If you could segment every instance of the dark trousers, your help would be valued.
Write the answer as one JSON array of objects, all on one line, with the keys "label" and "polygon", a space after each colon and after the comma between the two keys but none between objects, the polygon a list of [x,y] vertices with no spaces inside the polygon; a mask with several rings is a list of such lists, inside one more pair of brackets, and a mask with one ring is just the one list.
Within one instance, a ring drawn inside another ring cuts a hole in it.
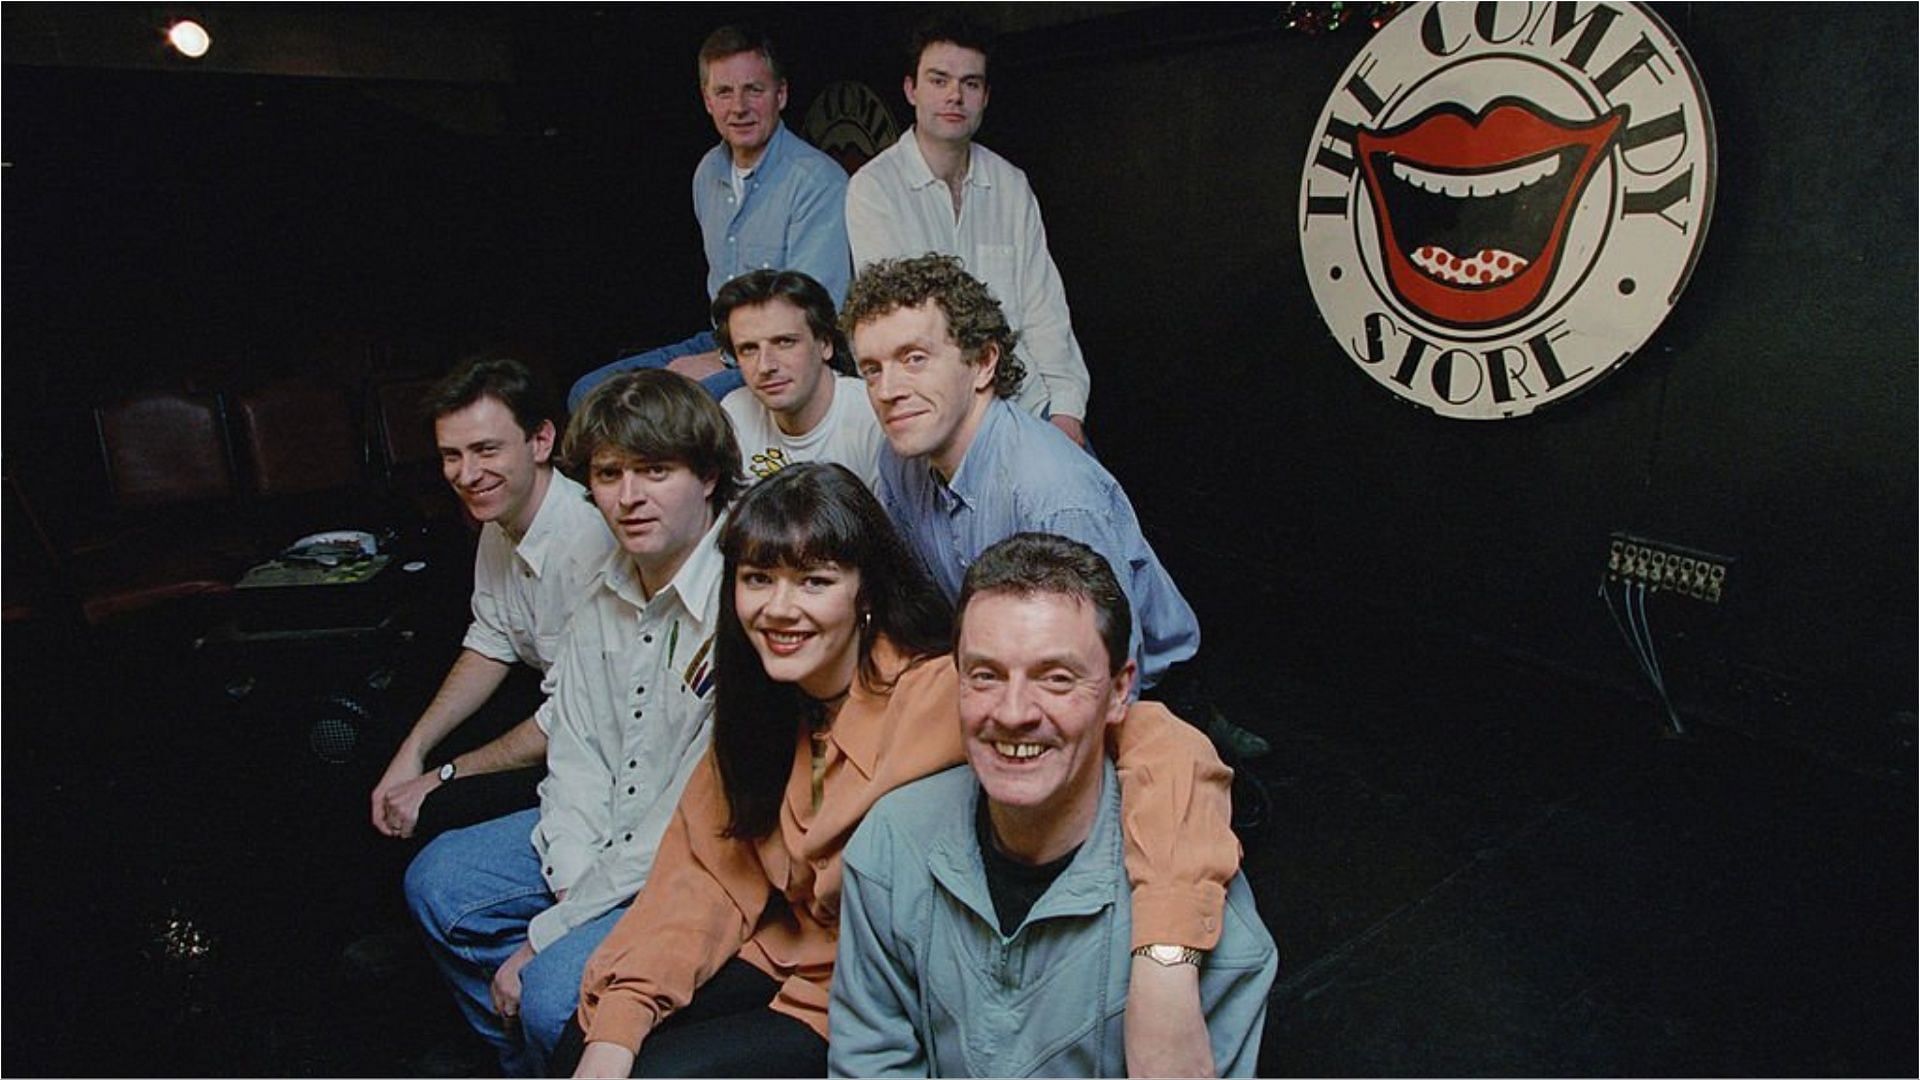
[{"label": "dark trousers", "polygon": [[547,773],[544,765],[512,771],[461,778],[436,788],[422,803],[414,836],[422,844],[443,832],[476,824],[537,806],[539,802],[537,787]]},{"label": "dark trousers", "polygon": [[[537,786],[547,773],[543,763],[528,768],[477,776],[460,777],[435,789],[423,802],[414,836],[420,846],[443,832],[488,821],[538,805]],[[544,699],[540,692],[540,673],[525,665],[515,665],[500,689],[428,756],[429,772],[459,754],[473,750],[498,737],[532,715]]]},{"label": "dark trousers", "polygon": [[[827,1043],[805,1023],[767,1008],[778,991],[779,983],[737,957],[727,962],[693,997],[687,1008],[665,1019],[644,1041],[631,1074],[635,1077],[793,1077],[826,1075]],[[564,1032],[549,1064],[552,1076],[570,1076],[584,1050],[585,1039],[576,1017]]]}]

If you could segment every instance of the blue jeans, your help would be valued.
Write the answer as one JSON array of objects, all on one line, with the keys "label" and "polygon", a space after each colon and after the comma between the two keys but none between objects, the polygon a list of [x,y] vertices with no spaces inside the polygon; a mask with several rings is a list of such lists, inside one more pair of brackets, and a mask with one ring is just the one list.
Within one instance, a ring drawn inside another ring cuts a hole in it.
[{"label": "blue jeans", "polygon": [[[620,359],[587,374],[576,381],[569,393],[567,403],[569,412],[575,412],[588,393],[602,382],[618,373],[645,368],[664,368],[674,359],[719,349],[718,342],[712,331],[704,331],[684,341]],[[700,381],[716,401],[744,385],[744,378],[736,367],[729,367]]]},{"label": "blue jeans", "polygon": [[577,927],[534,957],[522,970],[521,1018],[517,1025],[506,1025],[493,1009],[490,986],[494,973],[526,940],[529,921],[556,902],[544,883],[541,863],[530,839],[540,811],[530,809],[441,835],[420,852],[405,874],[407,905],[427,937],[428,950],[455,992],[456,1001],[472,1027],[496,1048],[506,1076],[544,1076],[545,1064],[576,1009],[585,962],[626,909],[625,904]]}]

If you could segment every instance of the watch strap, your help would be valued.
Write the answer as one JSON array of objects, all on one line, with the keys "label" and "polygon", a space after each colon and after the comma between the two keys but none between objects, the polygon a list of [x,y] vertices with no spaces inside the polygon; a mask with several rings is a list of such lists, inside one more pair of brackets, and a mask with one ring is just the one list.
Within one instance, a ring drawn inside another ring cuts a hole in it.
[{"label": "watch strap", "polygon": [[1199,967],[1204,955],[1201,950],[1189,946],[1159,943],[1153,943],[1136,947],[1130,952],[1133,957],[1143,957],[1163,966],[1172,967],[1184,964]]}]

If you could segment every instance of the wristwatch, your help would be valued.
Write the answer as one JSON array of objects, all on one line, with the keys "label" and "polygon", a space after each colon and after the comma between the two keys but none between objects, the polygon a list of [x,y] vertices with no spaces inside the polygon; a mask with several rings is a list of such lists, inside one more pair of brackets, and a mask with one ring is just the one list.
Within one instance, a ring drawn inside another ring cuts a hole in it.
[{"label": "wristwatch", "polygon": [[1200,967],[1204,955],[1201,950],[1189,946],[1161,943],[1154,943],[1140,946],[1132,950],[1131,955],[1137,957],[1144,957],[1163,966],[1172,967],[1184,964]]},{"label": "wristwatch", "polygon": [[450,760],[439,768],[437,775],[441,783],[449,782],[454,779],[457,774],[457,767],[454,761]]}]

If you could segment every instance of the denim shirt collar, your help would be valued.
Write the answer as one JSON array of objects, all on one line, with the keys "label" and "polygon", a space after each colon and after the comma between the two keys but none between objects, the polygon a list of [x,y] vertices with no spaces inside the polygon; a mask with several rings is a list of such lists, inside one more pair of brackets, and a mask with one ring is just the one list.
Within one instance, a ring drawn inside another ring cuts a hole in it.
[{"label": "denim shirt collar", "polygon": [[1003,398],[995,397],[986,410],[966,452],[951,481],[942,480],[929,459],[925,465],[934,481],[934,489],[942,507],[951,512],[958,506],[975,507],[982,492],[989,492],[994,487],[999,455],[997,437],[998,429],[1005,421],[1005,413],[1013,407]]},{"label": "denim shirt collar", "polygon": [[[758,185],[770,182],[779,175],[782,166],[791,153],[790,142],[794,137],[782,121],[777,120],[775,129],[762,155],[747,175],[746,182],[748,191]],[[732,163],[730,147],[724,141],[716,148],[721,152],[723,168],[716,170],[712,175],[713,182],[719,187],[731,190]]]}]

